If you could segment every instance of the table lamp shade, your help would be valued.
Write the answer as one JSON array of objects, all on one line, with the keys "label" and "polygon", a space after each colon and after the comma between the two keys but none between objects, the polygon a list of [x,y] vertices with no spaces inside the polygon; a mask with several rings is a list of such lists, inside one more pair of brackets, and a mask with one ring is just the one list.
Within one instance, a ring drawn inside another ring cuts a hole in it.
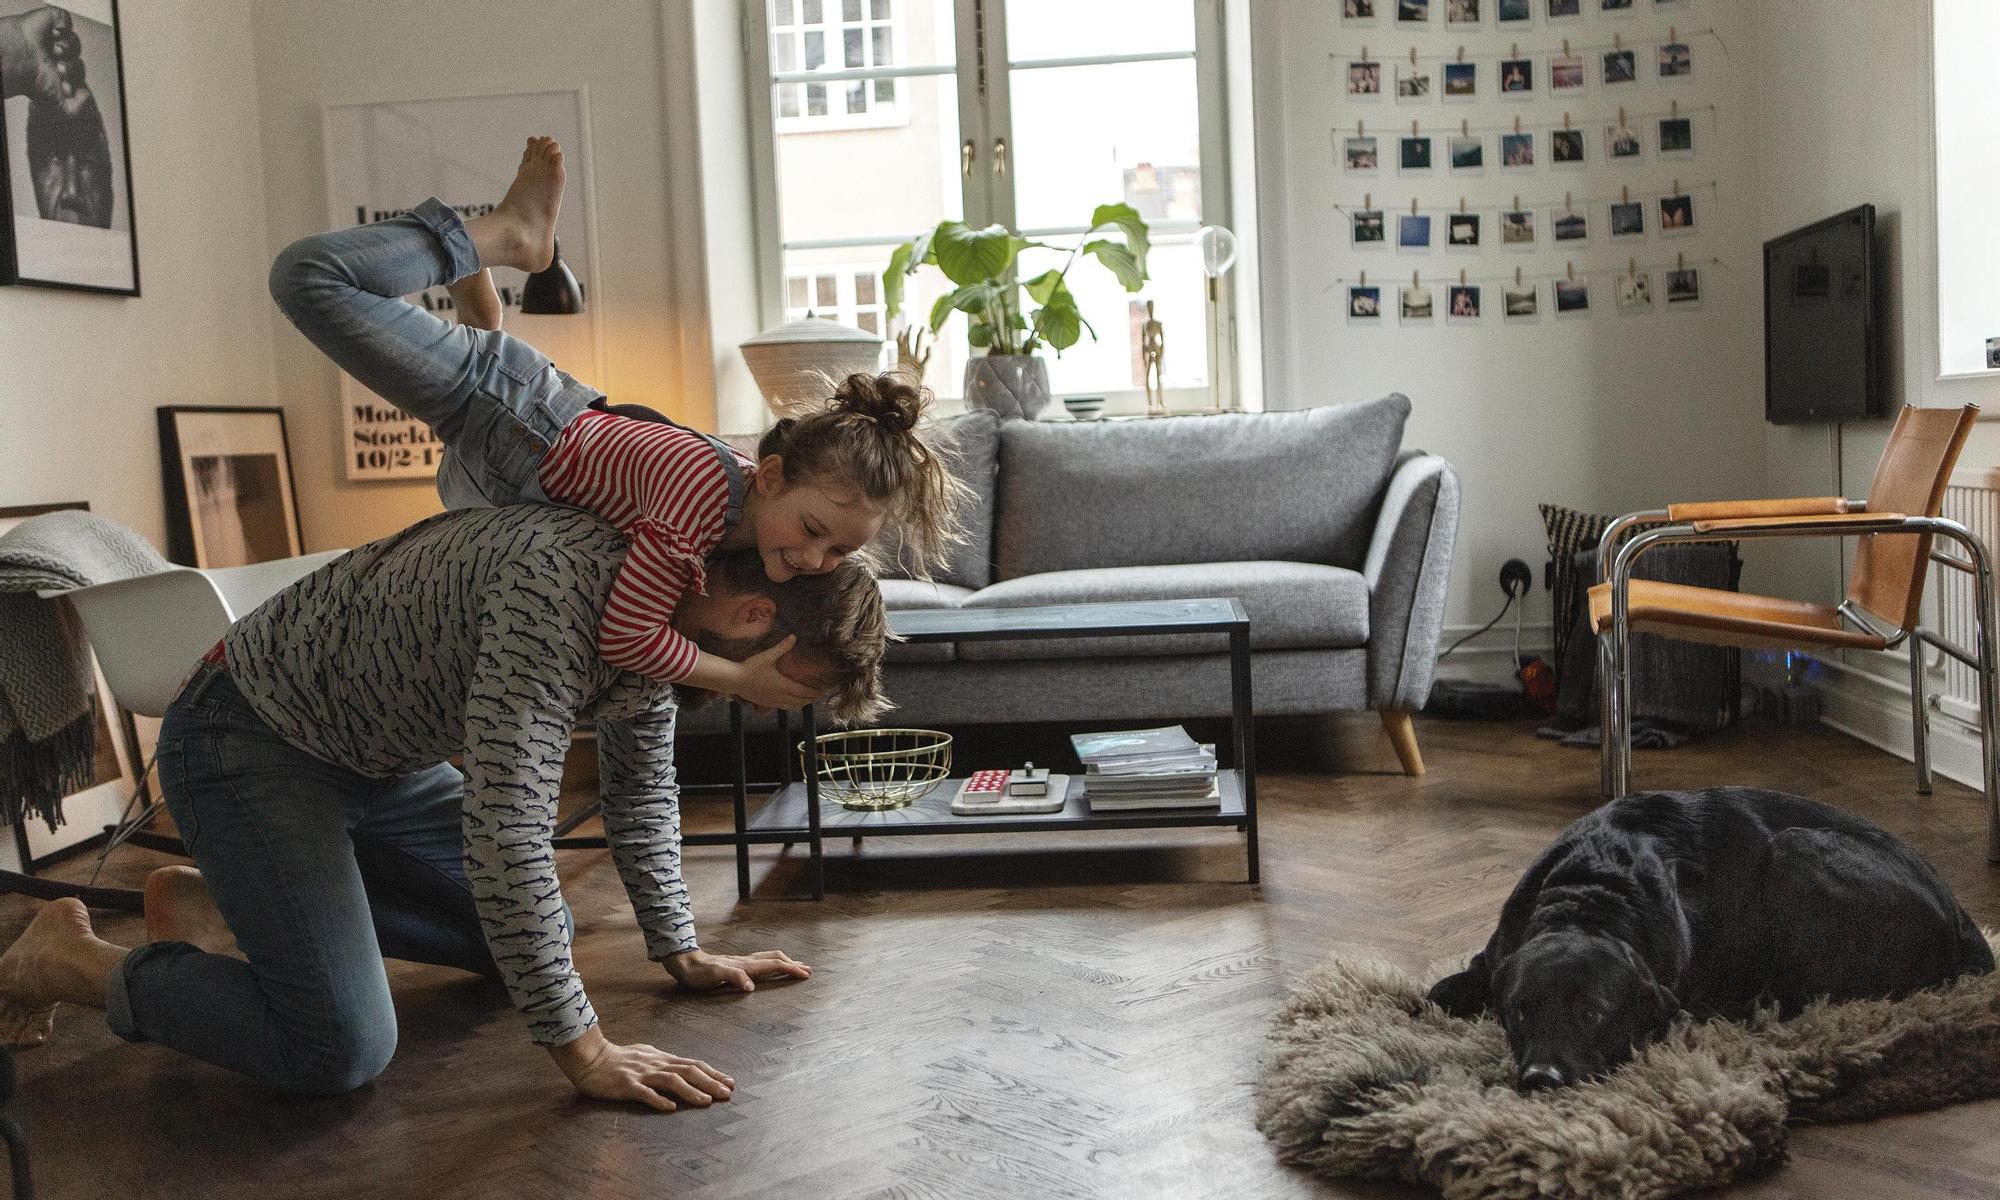
[{"label": "table lamp shade", "polygon": [[582,285],[562,259],[560,241],[555,239],[553,258],[548,267],[528,275],[524,283],[521,296],[521,312],[530,315],[575,315],[583,312],[584,302]]},{"label": "table lamp shade", "polygon": [[754,336],[739,345],[741,353],[768,404],[781,414],[786,407],[826,398],[830,391],[829,379],[836,383],[854,373],[875,373],[880,362],[883,339],[866,331],[823,318],[806,317]]}]

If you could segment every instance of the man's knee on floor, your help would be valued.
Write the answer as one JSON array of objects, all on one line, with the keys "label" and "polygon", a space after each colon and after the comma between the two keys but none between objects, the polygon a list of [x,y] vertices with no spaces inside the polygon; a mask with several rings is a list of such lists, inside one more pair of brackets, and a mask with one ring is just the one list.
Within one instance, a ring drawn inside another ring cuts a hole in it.
[{"label": "man's knee on floor", "polygon": [[399,1039],[393,1011],[384,1018],[338,1019],[330,1029],[295,1046],[287,1056],[277,1086],[283,1091],[300,1094],[327,1095],[340,1094],[359,1088],[381,1074],[393,1057]]}]

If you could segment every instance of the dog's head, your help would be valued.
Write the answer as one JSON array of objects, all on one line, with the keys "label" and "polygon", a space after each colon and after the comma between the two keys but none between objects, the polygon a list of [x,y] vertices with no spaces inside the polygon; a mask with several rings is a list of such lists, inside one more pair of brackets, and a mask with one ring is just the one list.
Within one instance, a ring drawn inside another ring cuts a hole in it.
[{"label": "dog's head", "polygon": [[1665,1030],[1680,1006],[1673,994],[1659,984],[1650,969],[1625,942],[1569,929],[1536,935],[1503,961],[1494,973],[1492,996],[1517,1064],[1517,1086],[1522,1092],[1566,1086],[1606,1074],[1629,1059],[1635,1050]]}]

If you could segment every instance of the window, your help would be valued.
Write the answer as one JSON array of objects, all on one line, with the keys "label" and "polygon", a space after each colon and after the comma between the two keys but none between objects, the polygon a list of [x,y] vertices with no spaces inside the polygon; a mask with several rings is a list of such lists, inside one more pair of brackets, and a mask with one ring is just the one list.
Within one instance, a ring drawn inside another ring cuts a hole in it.
[{"label": "window", "polygon": [[1992,71],[1991,48],[2000,34],[2000,11],[1987,0],[1935,0],[1933,7],[1935,113],[1936,237],[1938,301],[1939,373],[1940,377],[1988,376],[2000,370],[2000,298],[1995,298],[1994,265],[2000,261],[2000,232],[1991,214],[1993,196],[2000,190],[2000,160],[1991,152],[1995,133],[2000,130],[2000,84]]},{"label": "window", "polygon": [[[772,6],[769,53],[773,72],[784,77],[824,71],[865,72],[897,66],[895,0],[775,0]],[[851,77],[829,82],[794,81],[775,85],[775,109],[782,130],[796,132],[901,122],[899,79],[892,77]]]},{"label": "window", "polygon": [[[1078,261],[1066,279],[1094,332],[1060,355],[1043,351],[1057,394],[1111,394],[1113,410],[1136,408],[1143,382],[1138,343],[1148,301],[1167,330],[1166,380],[1180,408],[1205,404],[1210,380],[1207,291],[1196,234],[1204,223],[1229,224],[1219,0],[758,0],[749,5],[761,274],[771,283],[765,309],[772,322],[812,312],[883,333],[926,323],[931,306],[951,285],[932,267],[909,278],[903,314],[891,320],[880,302],[879,275],[896,245],[946,219],[1001,225],[1058,249],[1027,251],[1018,265],[1023,278],[1064,263],[1098,204],[1123,201],[1140,211],[1151,228],[1150,279],[1142,293],[1127,293],[1098,262]],[[967,353],[963,316],[955,316],[935,340],[927,381],[941,396],[960,396]],[[892,105],[899,118],[890,126],[879,119]]]},{"label": "window", "polygon": [[881,336],[885,330],[884,307],[880,292],[880,264],[869,262],[810,272],[788,273],[785,280],[784,319],[788,321],[810,316],[835,320]]}]

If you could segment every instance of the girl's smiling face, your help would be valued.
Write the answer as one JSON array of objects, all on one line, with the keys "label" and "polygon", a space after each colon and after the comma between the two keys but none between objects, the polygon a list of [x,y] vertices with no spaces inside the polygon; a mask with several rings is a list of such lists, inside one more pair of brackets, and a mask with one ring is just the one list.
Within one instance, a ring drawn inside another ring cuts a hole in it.
[{"label": "girl's smiling face", "polygon": [[825,482],[795,482],[785,479],[782,456],[768,455],[757,466],[742,525],[750,529],[769,580],[782,583],[800,575],[825,574],[873,539],[885,521],[884,509],[852,488]]}]

